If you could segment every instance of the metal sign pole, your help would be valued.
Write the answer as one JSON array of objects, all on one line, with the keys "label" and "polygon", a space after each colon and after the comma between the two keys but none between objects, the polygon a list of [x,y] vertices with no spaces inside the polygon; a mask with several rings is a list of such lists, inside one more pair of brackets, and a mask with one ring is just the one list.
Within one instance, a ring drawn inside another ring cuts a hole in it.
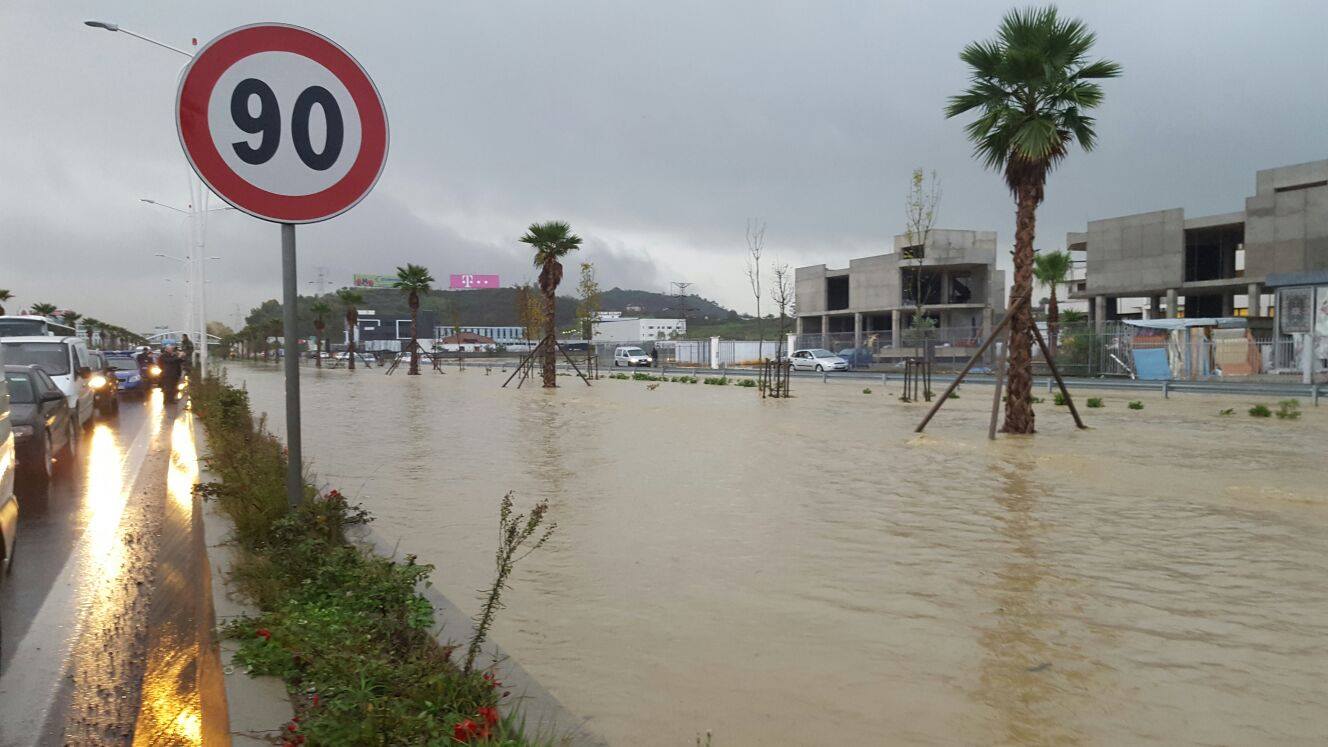
[{"label": "metal sign pole", "polygon": [[283,284],[283,325],[284,329],[283,348],[286,395],[286,418],[287,466],[286,483],[288,506],[295,510],[302,502],[303,496],[299,367],[299,352],[297,348],[297,297],[295,224],[281,223]]}]

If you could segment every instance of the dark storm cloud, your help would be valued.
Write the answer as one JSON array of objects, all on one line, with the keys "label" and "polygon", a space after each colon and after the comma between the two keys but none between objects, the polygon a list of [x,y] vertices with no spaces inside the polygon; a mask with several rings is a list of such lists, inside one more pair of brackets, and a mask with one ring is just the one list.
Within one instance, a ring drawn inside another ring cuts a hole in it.
[{"label": "dark storm cloud", "polygon": [[[184,202],[186,171],[170,116],[180,59],[127,37],[84,28],[82,19],[100,16],[177,44],[264,19],[318,28],[350,49],[374,76],[390,111],[393,147],[383,180],[365,203],[335,221],[300,229],[302,281],[323,265],[332,284],[346,283],[351,272],[385,272],[408,261],[426,263],[440,278],[451,272],[498,272],[507,281],[534,275],[517,237],[531,221],[564,218],[587,240],[583,256],[599,265],[602,284],[663,289],[669,280],[691,280],[701,294],[744,309],[752,305],[742,274],[743,226],[750,215],[768,221],[768,253],[792,264],[833,263],[884,250],[902,227],[902,202],[912,167],[935,169],[942,179],[941,226],[998,230],[1003,246],[1011,242],[1013,207],[1000,179],[973,162],[959,122],[943,120],[940,107],[966,80],[956,54],[968,41],[990,37],[1007,5],[997,3],[723,2],[344,2],[239,4],[47,3],[29,0],[0,7],[0,22],[10,31],[0,52],[0,86],[7,98],[0,133],[5,178],[0,185],[0,287],[12,287],[22,304],[68,294],[90,314],[145,325],[166,320],[178,306],[158,290],[173,269],[151,254],[180,253],[185,233],[171,215],[140,206],[139,197]],[[1123,63],[1126,77],[1108,83],[1097,152],[1074,154],[1052,179],[1039,219],[1039,246],[1055,247],[1091,218],[1180,205],[1192,214],[1240,210],[1256,169],[1325,157],[1321,122],[1328,120],[1328,99],[1306,93],[1328,76],[1328,55],[1318,54],[1328,13],[1321,2],[1073,3],[1061,10],[1085,19],[1099,34],[1098,52]],[[208,251],[226,258],[211,267],[212,317],[231,320],[234,308],[278,295],[277,228],[229,213],[211,222]],[[58,284],[43,275],[53,263],[68,267]],[[122,289],[133,289],[137,303],[126,307]]]}]

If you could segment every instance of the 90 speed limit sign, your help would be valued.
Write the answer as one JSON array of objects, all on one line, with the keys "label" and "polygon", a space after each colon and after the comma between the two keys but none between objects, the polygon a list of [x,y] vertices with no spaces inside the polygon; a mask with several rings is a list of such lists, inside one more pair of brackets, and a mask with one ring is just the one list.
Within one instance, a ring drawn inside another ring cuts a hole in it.
[{"label": "90 speed limit sign", "polygon": [[373,188],[385,163],[388,144],[387,118],[379,93],[364,69],[340,46],[311,30],[282,24],[260,24],[236,28],[212,40],[199,51],[182,75],[177,94],[176,120],[181,144],[193,168],[214,192],[238,209],[265,220],[289,224],[323,221],[352,208]]}]

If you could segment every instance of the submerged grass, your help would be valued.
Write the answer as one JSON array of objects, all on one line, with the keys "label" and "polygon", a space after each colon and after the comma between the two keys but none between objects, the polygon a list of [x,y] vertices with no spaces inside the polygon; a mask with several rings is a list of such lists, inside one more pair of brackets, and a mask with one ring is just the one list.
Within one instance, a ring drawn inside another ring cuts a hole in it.
[{"label": "submerged grass", "polygon": [[[299,510],[287,511],[284,491],[285,452],[279,441],[253,420],[246,393],[213,377],[192,387],[192,404],[208,432],[207,467],[218,479],[197,488],[234,521],[240,553],[231,582],[262,611],[257,617],[238,619],[226,625],[223,633],[242,642],[235,659],[252,674],[281,676],[295,697],[297,718],[281,727],[283,745],[529,745],[518,713],[499,714],[498,705],[508,694],[492,672],[462,667],[452,660],[452,648],[439,645],[433,635],[434,610],[417,590],[434,570],[408,555],[402,562],[384,558],[347,541],[346,531],[371,519],[334,489],[323,494],[306,485],[305,501]],[[510,496],[504,499],[503,522],[511,512]],[[497,608],[496,593],[492,590],[488,609]],[[471,643],[472,653],[482,638],[482,630]],[[533,533],[545,509],[538,508]],[[505,574],[494,586],[500,593]]]}]

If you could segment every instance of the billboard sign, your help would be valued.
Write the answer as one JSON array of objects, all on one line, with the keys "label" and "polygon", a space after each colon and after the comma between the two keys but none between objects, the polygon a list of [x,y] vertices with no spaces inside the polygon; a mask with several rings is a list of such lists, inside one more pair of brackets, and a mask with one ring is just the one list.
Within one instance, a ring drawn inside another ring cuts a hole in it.
[{"label": "billboard sign", "polygon": [[500,284],[498,275],[456,274],[451,274],[450,278],[449,289],[499,288]]},{"label": "billboard sign", "polygon": [[393,288],[398,277],[394,275],[362,274],[353,274],[353,286],[357,288]]}]

